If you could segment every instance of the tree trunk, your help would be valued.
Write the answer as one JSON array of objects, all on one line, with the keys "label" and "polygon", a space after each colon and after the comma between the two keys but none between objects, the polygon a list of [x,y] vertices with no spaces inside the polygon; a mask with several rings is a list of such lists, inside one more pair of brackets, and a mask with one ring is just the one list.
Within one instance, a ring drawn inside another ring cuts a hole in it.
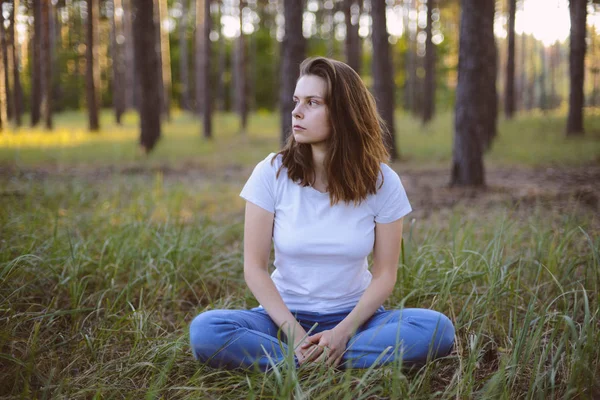
[{"label": "tree trunk", "polygon": [[240,34],[237,41],[237,45],[236,49],[237,53],[236,62],[237,60],[236,69],[236,82],[237,108],[240,118],[240,133],[245,134],[247,129],[248,107],[247,75],[246,66],[246,48],[245,37],[243,33],[243,27],[242,12],[245,5],[245,0],[239,0],[239,12]]},{"label": "tree trunk", "polygon": [[188,111],[191,110],[190,104],[189,83],[189,72],[188,49],[187,33],[188,21],[188,0],[180,0],[182,14],[179,21],[179,40],[180,62],[181,99],[181,108]]},{"label": "tree trunk", "polygon": [[495,0],[490,1],[486,0],[481,3],[485,6],[482,23],[485,27],[481,33],[482,38],[486,43],[487,54],[486,73],[487,76],[485,82],[488,86],[485,95],[489,98],[483,103],[487,106],[484,109],[485,113],[484,126],[484,131],[486,132],[485,141],[485,150],[490,150],[493,141],[497,135],[497,126],[498,100],[496,84],[498,68],[498,57],[493,28],[495,16]]},{"label": "tree trunk", "polygon": [[111,18],[111,26],[113,34],[112,47],[113,86],[113,94],[112,94],[116,123],[120,125],[122,116],[125,111],[125,94],[124,69],[125,71],[123,42],[124,38],[123,25],[123,9],[122,0],[113,0],[113,12]]},{"label": "tree trunk", "polygon": [[385,125],[384,132],[385,143],[392,160],[396,160],[399,157],[396,142],[394,119],[394,85],[392,67],[390,57],[388,35],[386,21],[386,4],[382,1],[373,1],[371,5],[371,11],[373,23],[372,33],[373,53],[372,69],[373,79],[373,90],[379,112]]},{"label": "tree trunk", "polygon": [[[219,37],[219,51],[218,70],[222,74],[226,71],[227,63],[227,51],[223,34],[222,30],[222,26],[220,22],[223,11],[223,6],[222,2],[219,2],[219,12],[217,22],[217,30]],[[217,86],[217,110],[222,112],[226,110],[226,93],[225,80],[222,78],[218,79]]]},{"label": "tree trunk", "polygon": [[506,119],[512,119],[515,109],[515,100],[514,96],[515,84],[515,28],[516,6],[516,0],[508,0],[509,15],[508,20],[508,39],[507,62],[506,69],[505,92],[505,103],[504,108]]},{"label": "tree trunk", "polygon": [[[8,126],[7,98],[6,87],[6,80],[1,78],[5,76],[6,71],[6,67],[3,56],[5,51],[4,46],[0,46],[0,129],[6,129]],[[0,6],[1,8],[1,1]]]},{"label": "tree trunk", "polygon": [[280,90],[281,136],[281,144],[284,145],[291,133],[293,104],[292,100],[295,89],[296,82],[299,76],[299,66],[305,57],[306,49],[306,41],[303,35],[302,26],[304,6],[304,0],[284,0],[284,8],[285,32],[283,40],[281,43],[281,82]]},{"label": "tree trunk", "polygon": [[123,0],[123,24],[125,40],[124,44],[125,54],[125,62],[128,67],[125,70],[125,108],[130,110],[139,108],[138,102],[140,86],[138,80],[137,74],[134,72],[138,69],[135,65],[135,55],[133,34],[132,25],[132,9],[131,0]]},{"label": "tree trunk", "polygon": [[210,14],[210,6],[211,0],[204,0],[204,8],[197,10],[202,13],[201,18],[203,18],[202,35],[202,63],[201,67],[202,75],[203,99],[202,104],[204,108],[202,111],[202,119],[204,127],[203,132],[206,139],[212,139],[212,101],[211,90],[210,67],[211,50],[210,35],[210,31],[212,27],[212,20]]},{"label": "tree trunk", "polygon": [[461,16],[459,46],[458,80],[456,94],[454,143],[453,154],[453,163],[451,173],[451,185],[470,186],[485,186],[483,155],[487,134],[485,130],[487,113],[485,108],[490,108],[490,96],[485,92],[489,89],[488,75],[489,35],[493,35],[493,22],[487,16],[487,8],[494,5],[494,0],[461,0]]},{"label": "tree trunk", "polygon": [[89,131],[98,131],[100,127],[99,122],[98,110],[99,104],[99,88],[100,78],[98,62],[98,33],[99,11],[99,5],[98,0],[87,0],[87,4],[86,51],[86,77],[87,101],[89,120]]},{"label": "tree trunk", "polygon": [[159,30],[160,38],[160,48],[161,56],[160,54],[162,80],[164,88],[163,91],[163,112],[167,119],[170,120],[170,108],[172,85],[171,60],[170,55],[170,48],[169,33],[164,24],[168,16],[168,9],[167,0],[159,0],[158,5],[159,7],[158,12],[159,22],[157,26]]},{"label": "tree trunk", "polygon": [[205,20],[204,13],[206,0],[195,0],[195,14],[196,18],[195,25],[195,57],[194,61],[195,77],[195,97],[196,113],[201,117],[204,111],[204,90],[205,92],[204,83],[205,85],[204,74],[202,70],[204,49],[204,26]]},{"label": "tree trunk", "polygon": [[11,65],[10,69],[12,73],[13,84],[12,112],[16,127],[20,127],[22,124],[22,89],[20,79],[20,75],[19,60],[17,48],[18,43],[17,32],[15,28],[15,18],[19,5],[19,0],[13,0],[12,10],[10,14],[10,21],[9,32],[11,55],[10,53]]},{"label": "tree trunk", "polygon": [[360,38],[359,33],[359,20],[362,7],[363,5],[354,0],[343,0],[343,5],[342,5],[345,18],[346,32],[345,46],[346,60],[347,64],[360,74],[361,66]]},{"label": "tree trunk", "polygon": [[432,39],[433,33],[432,24],[433,26],[433,16],[434,0],[427,0],[427,17],[426,38],[425,71],[424,88],[423,111],[423,123],[425,124],[432,120],[435,110],[435,80],[436,58],[436,48],[433,43]]},{"label": "tree trunk", "polygon": [[[9,57],[10,49],[7,37],[7,33],[4,27],[4,14],[0,11],[0,45],[3,49],[2,53],[3,61],[5,68],[4,75],[0,77],[1,80],[2,78],[5,82],[6,95],[7,111],[7,120],[12,120],[12,92],[10,83],[11,70],[10,66]],[[0,1],[0,7],[1,7],[4,1]]]},{"label": "tree trunk", "polygon": [[151,152],[161,135],[160,113],[161,109],[160,96],[160,70],[158,53],[154,50],[157,46],[157,27],[154,20],[155,11],[153,1],[141,0],[132,0],[134,16],[133,23],[133,32],[136,63],[136,71],[139,78],[140,88],[140,95],[139,100],[141,133],[140,143],[146,153]]},{"label": "tree trunk", "polygon": [[42,39],[41,34],[42,30],[41,19],[42,6],[40,1],[33,1],[34,25],[34,31],[32,43],[32,63],[31,67],[32,71],[31,109],[31,127],[33,127],[39,123],[40,119],[40,105],[41,95],[40,91],[41,87],[41,43]]},{"label": "tree trunk", "polygon": [[584,78],[585,68],[584,63],[585,59],[586,47],[585,38],[586,36],[587,0],[570,0],[569,5],[571,26],[570,31],[569,73],[570,83],[569,107],[566,130],[567,136],[579,136],[584,134],[583,119],[584,93]]},{"label": "tree trunk", "polygon": [[41,101],[41,116],[44,121],[46,129],[53,130],[52,109],[52,59],[50,38],[51,34],[50,26],[51,26],[50,20],[53,6],[50,0],[41,0],[41,20],[42,24],[41,31]]}]

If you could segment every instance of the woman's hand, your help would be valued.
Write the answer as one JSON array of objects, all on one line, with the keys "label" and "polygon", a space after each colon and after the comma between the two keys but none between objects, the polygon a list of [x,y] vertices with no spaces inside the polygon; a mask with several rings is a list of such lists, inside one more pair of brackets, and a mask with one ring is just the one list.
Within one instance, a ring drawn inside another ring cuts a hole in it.
[{"label": "woman's hand", "polygon": [[339,365],[346,350],[346,347],[351,335],[339,329],[333,329],[320,332],[307,338],[305,343],[299,348],[303,350],[310,350],[310,352],[304,362],[311,361],[325,361],[326,364],[330,366],[335,366]]}]

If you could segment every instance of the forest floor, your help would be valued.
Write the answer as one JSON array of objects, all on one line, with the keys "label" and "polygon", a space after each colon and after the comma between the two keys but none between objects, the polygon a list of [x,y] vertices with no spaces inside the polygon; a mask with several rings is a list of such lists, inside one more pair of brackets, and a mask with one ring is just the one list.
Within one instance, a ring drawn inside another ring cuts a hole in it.
[{"label": "forest floor", "polygon": [[565,140],[559,127],[565,116],[529,117],[502,123],[498,140],[486,158],[486,189],[450,187],[451,117],[438,118],[429,129],[407,117],[400,120],[403,160],[391,164],[401,177],[414,211],[405,219],[403,247],[396,286],[385,306],[433,308],[449,316],[457,328],[453,353],[412,372],[399,365],[374,370],[336,371],[320,367],[295,369],[285,365],[268,373],[243,373],[214,370],[198,364],[191,356],[187,331],[193,317],[206,309],[245,308],[257,305],[243,279],[243,200],[237,196],[255,164],[279,146],[276,136],[261,129],[278,126],[273,116],[252,118],[249,137],[236,137],[231,116],[222,117],[215,125],[225,130],[210,143],[197,138],[197,121],[184,116],[171,123],[155,152],[148,156],[139,155],[134,120],[94,136],[82,131],[82,115],[66,116],[56,126],[70,125],[81,131],[32,132],[24,130],[0,138],[0,398],[277,398],[345,399],[514,398],[598,398],[600,392],[600,114],[588,119],[589,132],[581,139]]}]

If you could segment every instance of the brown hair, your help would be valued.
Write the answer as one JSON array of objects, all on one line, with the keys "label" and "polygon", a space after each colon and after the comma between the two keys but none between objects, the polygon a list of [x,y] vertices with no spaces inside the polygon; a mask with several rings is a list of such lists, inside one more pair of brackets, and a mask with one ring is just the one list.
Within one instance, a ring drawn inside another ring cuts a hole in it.
[{"label": "brown hair", "polygon": [[[385,125],[377,112],[375,101],[358,74],[345,63],[322,57],[304,59],[300,67],[300,77],[310,75],[321,77],[326,81],[327,87],[325,102],[329,111],[330,136],[327,140],[327,153],[325,157],[324,168],[326,172],[331,205],[342,202],[358,204],[377,191],[377,180],[381,171],[380,163],[389,161],[389,155],[384,145],[383,138]],[[282,166],[287,167],[289,178],[305,187],[311,185],[315,179],[311,145],[299,143],[290,135],[285,146],[278,154],[282,155]]]}]

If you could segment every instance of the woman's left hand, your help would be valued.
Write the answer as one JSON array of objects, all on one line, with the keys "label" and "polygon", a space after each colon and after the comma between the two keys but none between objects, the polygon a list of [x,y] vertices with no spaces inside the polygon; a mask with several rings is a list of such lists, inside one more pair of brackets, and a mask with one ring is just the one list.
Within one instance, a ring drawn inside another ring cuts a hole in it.
[{"label": "woman's left hand", "polygon": [[306,361],[315,361],[324,360],[328,366],[337,366],[341,362],[343,354],[345,353],[347,344],[350,338],[349,334],[340,331],[333,329],[317,333],[307,338],[305,343],[300,348],[307,348],[312,345],[316,345],[315,351],[314,349]]}]

